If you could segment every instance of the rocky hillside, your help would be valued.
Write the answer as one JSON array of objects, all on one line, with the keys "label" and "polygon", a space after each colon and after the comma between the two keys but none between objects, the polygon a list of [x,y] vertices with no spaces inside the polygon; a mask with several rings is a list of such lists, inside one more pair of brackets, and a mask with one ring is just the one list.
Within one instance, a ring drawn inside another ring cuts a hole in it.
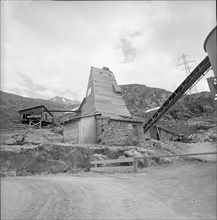
[{"label": "rocky hillside", "polygon": [[15,124],[13,123],[18,121],[18,112],[19,110],[31,107],[42,105],[44,105],[49,109],[55,110],[60,109],[73,109],[73,108],[78,106],[78,104],[69,104],[71,105],[66,104],[62,104],[42,99],[36,99],[24,97],[13,94],[0,91],[0,116],[1,114],[0,120],[1,128],[5,128]]},{"label": "rocky hillside", "polygon": [[[214,108],[211,96],[209,92],[202,92],[196,94],[188,95],[184,95],[170,110],[158,123],[163,126],[173,130],[179,133],[190,135],[199,130],[203,130],[206,131],[210,129],[214,129],[215,124],[214,115]],[[148,110],[161,106],[171,94],[171,92],[161,89],[148,87],[144,85],[134,84],[130,84],[128,85],[121,85],[123,97],[132,116],[148,119],[157,111],[145,112]],[[45,105],[49,109],[66,109],[70,110],[78,106],[78,104],[73,105],[64,103],[63,99],[59,97],[54,101],[49,100],[28,98],[8,93],[1,92],[1,104],[0,108],[1,114],[1,127],[6,127],[11,125],[18,120],[18,110],[39,105]],[[73,113],[61,114],[68,118],[68,114],[73,115]],[[57,99],[62,100],[61,104]]]},{"label": "rocky hillside", "polygon": [[[188,135],[197,131],[196,130],[213,128],[215,126],[214,117],[214,108],[211,96],[209,92],[203,92],[195,94],[189,95],[184,95],[169,111],[158,123],[179,133],[188,134]],[[134,84],[129,85],[121,85],[123,96],[129,110],[133,116],[144,118],[148,120],[157,110],[146,113],[147,110],[157,107],[161,106],[167,99],[171,94],[171,92],[161,89],[148,87],[144,85]]]},{"label": "rocky hillside", "polygon": [[123,97],[125,101],[130,112],[133,116],[142,117],[142,118],[146,116],[146,111],[153,108],[161,106],[167,99],[171,93],[172,92],[167,91],[163,89],[147,87],[148,86],[137,84],[129,84],[127,85],[121,85],[121,86]]}]

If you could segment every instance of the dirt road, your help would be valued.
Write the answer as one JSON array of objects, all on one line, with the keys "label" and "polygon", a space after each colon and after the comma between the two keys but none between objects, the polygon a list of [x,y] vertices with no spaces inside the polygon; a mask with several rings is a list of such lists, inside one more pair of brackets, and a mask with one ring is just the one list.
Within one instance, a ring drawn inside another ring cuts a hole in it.
[{"label": "dirt road", "polygon": [[137,174],[126,174],[100,175],[77,177],[62,175],[38,177],[7,177],[1,179],[1,219],[95,219],[216,219],[216,164],[197,162],[177,162],[179,163],[155,167],[146,168],[145,172]]},{"label": "dirt road", "polygon": [[[187,144],[188,148],[187,153],[197,153],[212,152],[216,152],[217,150],[216,144],[207,142],[203,142],[201,143],[195,143]],[[195,158],[202,159],[208,161],[215,161],[216,163],[217,159],[217,154],[214,154],[210,155],[202,155],[192,156]]]}]

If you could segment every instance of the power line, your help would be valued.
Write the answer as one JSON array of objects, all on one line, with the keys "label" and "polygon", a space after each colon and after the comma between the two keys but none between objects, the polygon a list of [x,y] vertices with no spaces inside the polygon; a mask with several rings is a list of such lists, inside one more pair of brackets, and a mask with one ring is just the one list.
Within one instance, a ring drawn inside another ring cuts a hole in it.
[{"label": "power line", "polygon": [[[180,70],[185,70],[186,76],[189,76],[191,72],[190,68],[193,67],[188,65],[190,63],[195,63],[195,60],[190,60],[190,55],[181,54],[183,55],[177,59],[180,61],[182,58],[183,62],[178,64],[177,67],[179,66],[183,66],[184,64],[184,68]],[[191,87],[188,92],[188,94],[197,93],[198,93],[198,91],[196,85],[192,87]],[[187,59],[188,57],[189,59],[189,60]]]}]

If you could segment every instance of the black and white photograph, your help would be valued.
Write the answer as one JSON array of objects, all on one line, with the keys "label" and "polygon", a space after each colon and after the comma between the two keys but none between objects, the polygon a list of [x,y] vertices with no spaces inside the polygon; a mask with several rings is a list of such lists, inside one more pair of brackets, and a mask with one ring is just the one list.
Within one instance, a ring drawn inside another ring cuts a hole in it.
[{"label": "black and white photograph", "polygon": [[160,1],[154,0],[123,1],[17,0],[1,0],[1,46],[0,105],[0,158],[1,220],[82,220],[86,219],[123,220],[175,220],[217,220],[217,86],[216,55],[216,0],[206,0]]}]

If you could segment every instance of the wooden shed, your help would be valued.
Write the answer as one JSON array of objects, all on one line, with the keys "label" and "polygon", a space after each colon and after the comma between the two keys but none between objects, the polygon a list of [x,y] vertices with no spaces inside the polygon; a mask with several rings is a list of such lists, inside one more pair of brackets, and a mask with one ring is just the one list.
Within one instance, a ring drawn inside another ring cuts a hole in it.
[{"label": "wooden shed", "polygon": [[157,140],[166,140],[173,141],[180,137],[180,134],[177,133],[171,130],[158,125],[155,125],[147,131],[146,134],[147,137],[150,138]]},{"label": "wooden shed", "polygon": [[64,142],[75,143],[82,143],[80,144],[87,143],[96,143],[96,124],[95,115],[91,115],[87,116],[84,116],[76,117],[64,122],[63,127],[64,127],[63,134],[64,138]]},{"label": "wooden shed", "polygon": [[44,105],[40,105],[40,106],[31,107],[29,108],[23,109],[19,111],[19,121],[22,123],[27,123],[31,126],[32,125],[37,127],[41,127],[41,125],[49,124],[53,123],[54,116],[53,115]]}]

